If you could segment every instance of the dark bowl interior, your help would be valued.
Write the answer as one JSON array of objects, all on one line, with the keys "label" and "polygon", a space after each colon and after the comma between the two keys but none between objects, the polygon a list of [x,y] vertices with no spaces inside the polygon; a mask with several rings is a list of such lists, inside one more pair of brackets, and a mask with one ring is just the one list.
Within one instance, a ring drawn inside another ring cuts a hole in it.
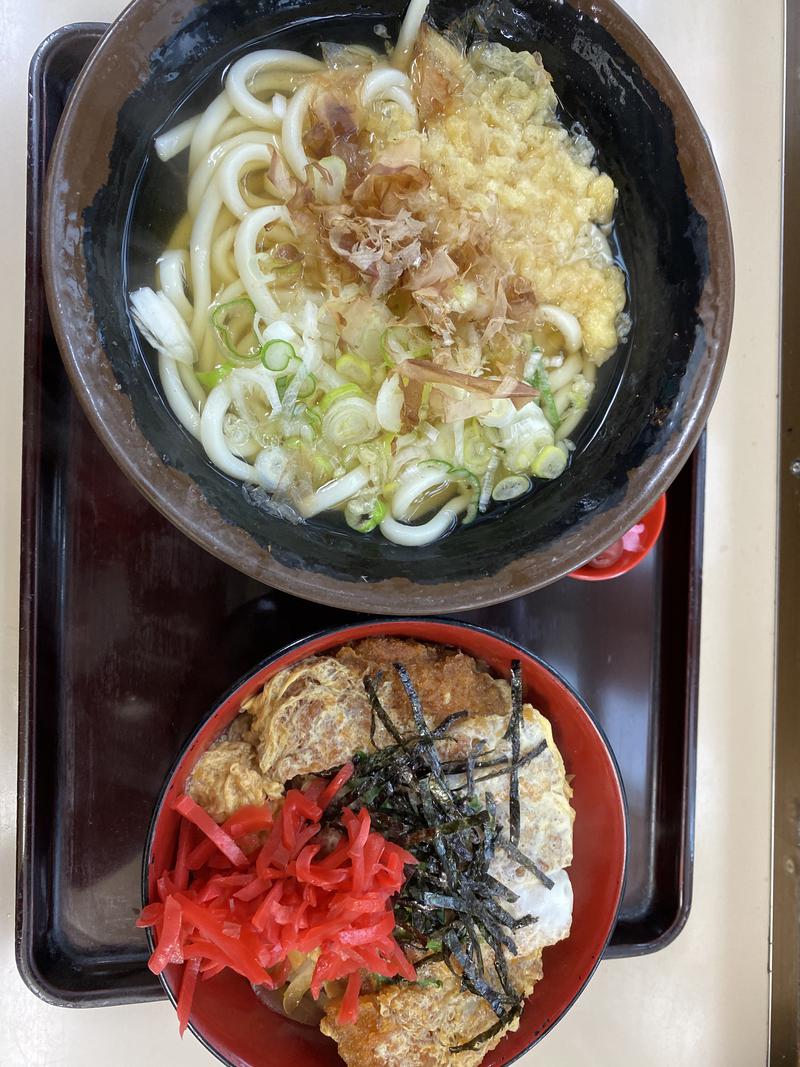
[{"label": "dark bowl interior", "polygon": [[[504,1067],[542,1038],[573,1004],[596,968],[614,927],[624,885],[627,849],[627,812],[620,776],[608,743],[581,699],[551,667],[528,651],[487,630],[463,624],[436,620],[415,619],[368,622],[320,634],[283,649],[235,685],[190,737],[168,777],[156,807],[144,853],[143,902],[155,899],[155,879],[174,857],[179,818],[169,804],[180,792],[199,757],[236,717],[244,701],[258,691],[278,671],[306,657],[334,649],[350,641],[379,634],[408,637],[451,645],[485,661],[496,673],[508,677],[512,660],[520,658],[525,695],[550,721],[568,772],[573,775],[573,804],[576,814],[570,875],[574,894],[573,921],[569,938],[543,951],[544,976],[525,1006],[519,1027],[486,1056],[481,1067]],[[335,1067],[342,1064],[334,1044],[317,1030],[276,1015],[259,1003],[247,981],[231,973],[224,972],[197,987],[190,1024],[195,1035],[226,1064],[244,1067]],[[181,969],[173,964],[161,977],[168,995],[175,1003]]]},{"label": "dark bowl interior", "polygon": [[[722,189],[708,143],[686,97],[653,46],[611,1],[575,4],[527,0],[517,8],[503,2],[487,7],[490,35],[512,46],[541,51],[568,121],[581,121],[598,147],[598,161],[618,186],[617,237],[628,274],[632,335],[602,371],[592,414],[584,421],[574,462],[559,479],[424,550],[403,548],[324,519],[293,526],[252,506],[240,485],[213,468],[199,445],[179,426],[162,397],[151,357],[132,328],[125,301],[128,289],[152,281],[154,261],[179,213],[185,158],[166,168],[153,159],[153,132],[199,108],[219,90],[222,73],[234,57],[256,46],[277,45],[314,53],[320,40],[375,42],[374,27],[383,21],[394,37],[404,7],[393,0],[353,7],[338,0],[315,3],[215,0],[195,6],[186,0],[136,0],[99,46],[65,116],[51,164],[45,246],[49,299],[66,364],[88,415],[121,466],[159,508],[205,548],[258,579],[305,597],[366,610],[424,612],[490,603],[534,589],[567,573],[611,543],[640,517],[676,475],[702,429],[721,375],[730,327],[733,280],[730,234]],[[436,25],[448,25],[464,8],[436,1],[429,12]]]}]

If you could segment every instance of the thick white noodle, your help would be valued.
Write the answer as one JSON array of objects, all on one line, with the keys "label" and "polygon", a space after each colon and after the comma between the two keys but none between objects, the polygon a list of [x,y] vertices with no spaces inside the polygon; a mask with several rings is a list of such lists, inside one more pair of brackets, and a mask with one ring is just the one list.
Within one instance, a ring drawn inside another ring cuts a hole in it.
[{"label": "thick white noodle", "polygon": [[198,409],[193,402],[183,383],[179,371],[177,361],[159,352],[158,363],[160,380],[169,405],[179,422],[196,438],[200,438],[201,417]]},{"label": "thick white noodle", "polygon": [[206,396],[205,391],[198,380],[194,368],[187,365],[178,363],[178,370],[181,380],[190,398],[198,411],[202,411]]},{"label": "thick white noodle", "polygon": [[280,315],[279,307],[269,291],[262,277],[254,270],[253,265],[257,252],[257,241],[261,230],[265,226],[287,217],[285,207],[277,205],[269,205],[251,212],[245,216],[240,225],[234,243],[234,254],[240,277],[256,310],[268,323]]},{"label": "thick white noodle", "polygon": [[216,340],[215,331],[208,329],[204,333],[198,365],[202,371],[208,371],[212,369],[220,359],[220,351],[219,346]]},{"label": "thick white noodle", "polygon": [[551,389],[554,393],[560,390],[564,386],[572,382],[577,375],[581,371],[583,364],[580,354],[576,352],[572,352],[560,367],[553,369],[548,372],[549,383]]},{"label": "thick white noodle", "polygon": [[362,466],[320,488],[300,502],[299,511],[304,518],[310,518],[323,511],[337,507],[365,488],[369,482],[369,474]]},{"label": "thick white noodle", "polygon": [[254,461],[255,468],[259,476],[262,486],[272,493],[277,489],[287,464],[287,457],[285,452],[280,446],[272,445],[260,450]]},{"label": "thick white noodle", "polygon": [[411,94],[411,82],[405,73],[391,67],[383,67],[368,73],[363,80],[360,93],[362,104],[365,106],[377,99],[384,99],[391,100],[398,104],[405,110],[418,122],[418,113]]},{"label": "thick white noodle", "polygon": [[391,58],[392,65],[400,70],[408,70],[419,30],[428,6],[428,0],[411,0],[405,14]]},{"label": "thick white noodle", "polygon": [[[228,435],[229,446],[233,454],[245,460],[253,460],[255,466],[255,460],[261,450],[261,445],[250,436],[242,445],[235,445],[231,443]],[[236,422],[241,420],[230,411],[223,421],[223,432],[225,432],[225,427],[229,420]],[[259,481],[261,480],[259,473]]]},{"label": "thick white noodle", "polygon": [[217,143],[220,143],[246,132],[255,133],[263,133],[263,130],[257,130],[253,127],[253,123],[245,117],[237,113],[228,118],[219,129]]},{"label": "thick white noodle", "polygon": [[232,398],[230,385],[226,379],[213,388],[207,399],[200,421],[200,440],[207,454],[214,464],[227,474],[239,480],[258,484],[260,480],[255,467],[234,455],[225,439],[224,430],[224,420],[230,406]]},{"label": "thick white noodle", "polygon": [[243,174],[255,169],[264,169],[269,166],[272,156],[269,146],[250,143],[241,145],[227,153],[218,170],[217,185],[227,207],[237,218],[241,219],[252,210],[242,195],[240,187],[240,180]]},{"label": "thick white noodle", "polygon": [[384,93],[385,98],[396,103],[400,106],[413,117],[417,125],[419,125],[419,118],[416,106],[410,93],[406,90],[400,87],[392,87]]},{"label": "thick white noodle", "polygon": [[321,62],[303,54],[287,50],[272,49],[259,51],[246,55],[232,65],[225,79],[225,91],[231,104],[239,113],[258,125],[268,128],[280,128],[281,120],[273,107],[254,96],[249,87],[252,80],[259,73],[271,67],[281,67],[303,72],[313,72],[324,68]]},{"label": "thick white noodle", "polygon": [[377,98],[385,96],[387,90],[394,87],[399,87],[410,91],[412,85],[407,75],[401,71],[391,67],[381,67],[366,74],[362,82],[360,91],[361,101],[365,106]]},{"label": "thick white noodle", "polygon": [[553,398],[557,413],[561,418],[570,406],[571,402],[571,396],[572,382],[569,382],[553,393]]},{"label": "thick white noodle", "polygon": [[161,134],[156,138],[154,144],[155,150],[160,160],[167,162],[189,147],[196,129],[202,117],[198,115],[184,121]]},{"label": "thick white noodle", "polygon": [[169,249],[162,254],[157,264],[161,289],[174,305],[186,322],[190,322],[193,315],[192,305],[186,295],[185,287],[187,254],[185,250]]},{"label": "thick white noodle", "polygon": [[219,138],[219,131],[230,115],[233,109],[227,95],[223,92],[211,103],[203,114],[194,132],[190,146],[189,163],[188,169],[190,176],[209,152],[212,146]]},{"label": "thick white noodle", "polygon": [[277,374],[260,365],[247,368],[238,368],[232,372],[228,380],[230,384],[232,400],[240,413],[244,413],[246,408],[245,396],[247,387],[255,387],[261,390],[266,398],[271,410],[275,414],[280,414],[282,406],[275,381]]},{"label": "thick white noodle", "polygon": [[394,518],[400,521],[408,521],[410,512],[413,504],[422,495],[435,487],[445,485],[448,481],[447,470],[437,465],[426,468],[415,465],[406,471],[392,498],[391,511]]},{"label": "thick white noodle", "polygon": [[193,307],[192,334],[196,344],[200,346],[207,327],[209,306],[211,302],[211,286],[210,257],[213,234],[222,204],[222,196],[214,183],[203,198],[191,232],[190,247],[191,278],[193,293]]},{"label": "thick white noodle", "polygon": [[288,103],[282,127],[282,145],[284,158],[300,181],[305,182],[308,159],[302,144],[303,126],[314,87],[313,83],[309,82],[299,88],[294,94]]},{"label": "thick white noodle", "polygon": [[408,525],[397,521],[391,516],[387,516],[380,524],[381,531],[387,539],[402,546],[415,547],[430,544],[446,534],[456,522],[459,515],[466,510],[469,504],[469,496],[465,494],[448,501],[429,521],[419,525]]},{"label": "thick white noodle", "polygon": [[276,134],[263,131],[252,130],[235,136],[216,145],[198,166],[190,178],[187,197],[188,213],[195,218],[203,197],[222,161],[230,151],[243,144],[256,144],[271,145],[280,149],[280,143]]},{"label": "thick white noodle", "polygon": [[245,295],[246,291],[244,284],[241,279],[237,277],[235,281],[231,283],[214,296],[213,303],[215,305],[224,304],[237,299]]},{"label": "thick white noodle", "polygon": [[572,412],[559,426],[555,433],[555,441],[559,442],[563,441],[570,436],[586,413],[586,409],[584,408]]},{"label": "thick white noodle", "polygon": [[578,320],[574,315],[555,305],[542,304],[537,307],[537,316],[553,326],[561,332],[568,352],[576,352],[582,347],[582,331]]},{"label": "thick white noodle", "polygon": [[223,283],[227,285],[235,282],[238,278],[235,266],[232,262],[231,258],[235,236],[238,229],[238,223],[234,223],[213,242],[211,252],[211,263],[214,270]]},{"label": "thick white noodle", "polygon": [[273,96],[279,93],[287,97],[292,94],[297,86],[304,80],[306,72],[302,72],[274,67],[265,69],[257,73],[249,84],[250,91],[257,97]]}]

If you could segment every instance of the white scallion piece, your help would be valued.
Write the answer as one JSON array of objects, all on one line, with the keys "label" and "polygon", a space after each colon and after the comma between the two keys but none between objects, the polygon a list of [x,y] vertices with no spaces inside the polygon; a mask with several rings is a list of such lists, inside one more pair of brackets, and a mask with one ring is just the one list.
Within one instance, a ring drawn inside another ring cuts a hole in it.
[{"label": "white scallion piece", "polygon": [[504,502],[516,499],[529,491],[532,485],[531,479],[524,475],[510,475],[496,484],[491,494],[492,499],[498,502]]},{"label": "white scallion piece", "polygon": [[129,294],[132,316],[136,325],[147,343],[159,352],[177,361],[191,365],[195,363],[198,357],[197,350],[185,321],[171,300],[161,291],[156,292],[148,287],[143,287]]}]

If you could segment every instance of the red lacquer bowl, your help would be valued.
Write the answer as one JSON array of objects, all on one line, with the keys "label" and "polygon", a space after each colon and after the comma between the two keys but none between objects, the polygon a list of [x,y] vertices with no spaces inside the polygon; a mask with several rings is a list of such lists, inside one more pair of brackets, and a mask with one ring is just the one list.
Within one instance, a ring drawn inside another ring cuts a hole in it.
[{"label": "red lacquer bowl", "polygon": [[588,563],[570,573],[569,577],[584,581],[602,581],[621,576],[637,566],[653,548],[662,532],[666,514],[666,495],[661,495],[655,505],[638,521],[645,527],[640,536],[640,547],[635,551],[623,550],[618,560],[609,566],[596,567]]},{"label": "red lacquer bowl", "polygon": [[[485,1058],[485,1067],[502,1067],[529,1049],[563,1016],[585,986],[602,955],[614,927],[624,883],[627,841],[626,804],[618,770],[608,743],[583,702],[557,673],[528,651],[487,630],[449,621],[404,619],[363,623],[320,634],[285,648],[259,666],[228,693],[189,740],[167,780],[157,804],[146,845],[143,878],[144,903],[155,898],[155,877],[173,861],[179,818],[169,804],[181,791],[197,759],[237,715],[243,702],[261,688],[274,674],[308,656],[329,651],[358,638],[381,635],[414,638],[453,646],[486,662],[493,670],[508,676],[512,660],[521,659],[526,700],[534,704],[552,723],[555,739],[573,781],[575,810],[574,857],[570,872],[574,893],[573,929],[568,939],[543,951],[544,976],[526,1005],[519,1028]],[[205,1046],[223,1062],[238,1067],[342,1067],[335,1045],[318,1031],[273,1013],[257,1000],[247,981],[232,973],[226,972],[197,985],[189,1027]],[[168,996],[175,1004],[180,968],[173,965],[160,976]]]}]

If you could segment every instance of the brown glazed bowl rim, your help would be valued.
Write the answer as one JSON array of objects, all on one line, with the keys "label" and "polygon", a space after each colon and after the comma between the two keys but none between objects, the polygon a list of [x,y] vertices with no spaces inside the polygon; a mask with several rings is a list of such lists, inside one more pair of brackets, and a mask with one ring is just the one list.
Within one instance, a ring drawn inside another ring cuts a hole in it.
[{"label": "brown glazed bowl rim", "polygon": [[[679,163],[691,202],[708,223],[709,270],[696,312],[707,330],[705,358],[683,424],[657,456],[649,456],[631,475],[630,484],[621,501],[584,520],[580,538],[563,553],[539,554],[533,566],[526,566],[526,556],[519,557],[492,574],[425,585],[399,576],[375,581],[346,580],[316,570],[286,566],[240,528],[226,521],[188,477],[165,463],[132,420],[130,404],[113,386],[114,379],[87,303],[80,305],[90,328],[81,331],[69,326],[66,306],[80,289],[85,298],[85,263],[75,238],[71,255],[80,276],[65,287],[59,260],[64,254],[64,232],[78,234],[76,190],[64,189],[65,162],[81,151],[74,136],[75,122],[101,71],[119,57],[118,44],[143,52],[143,40],[155,44],[153,24],[175,28],[178,16],[192,10],[192,0],[133,0],[104,35],[80,74],[65,109],[53,146],[45,191],[43,238],[44,280],[54,331],[71,384],[89,421],[120,469],[154,506],[193,541],[234,568],[269,586],[308,600],[352,610],[382,614],[430,614],[479,608],[524,595],[577,569],[623,535],[674,480],[698,442],[719,387],[732,328],[734,285],[733,240],[724,190],[709,139],[687,95],[658,49],[614,0],[567,0],[568,7],[600,24],[638,65],[674,118]],[[161,9],[167,6],[174,14],[167,22]]]}]

